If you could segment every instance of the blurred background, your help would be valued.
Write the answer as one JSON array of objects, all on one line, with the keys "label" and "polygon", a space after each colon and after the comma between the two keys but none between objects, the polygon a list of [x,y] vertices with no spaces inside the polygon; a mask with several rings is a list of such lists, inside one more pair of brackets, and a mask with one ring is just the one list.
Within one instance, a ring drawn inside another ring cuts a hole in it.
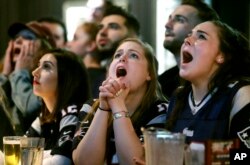
[{"label": "blurred background", "polygon": [[[99,0],[0,0],[0,12],[1,10],[0,19],[0,56],[2,59],[9,39],[7,32],[9,25],[15,22],[28,22],[43,17],[52,16],[65,22],[68,33],[68,40],[71,40],[76,27],[78,23],[88,19],[91,5],[97,5]],[[172,55],[163,48],[163,41],[165,30],[164,26],[170,13],[181,0],[110,0],[115,4],[125,8],[137,17],[141,25],[141,38],[145,41],[152,45],[156,52],[157,57],[161,62],[159,68],[159,73],[175,65]],[[250,38],[249,2],[249,0],[203,0],[217,11],[223,21],[242,32],[246,37]]]}]

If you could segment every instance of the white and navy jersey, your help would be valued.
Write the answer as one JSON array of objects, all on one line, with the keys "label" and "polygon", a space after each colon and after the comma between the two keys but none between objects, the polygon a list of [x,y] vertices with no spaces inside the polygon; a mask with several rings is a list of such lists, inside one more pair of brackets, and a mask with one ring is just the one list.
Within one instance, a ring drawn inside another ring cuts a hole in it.
[{"label": "white and navy jersey", "polygon": [[61,155],[68,158],[68,159],[72,160],[72,143],[76,126],[78,122],[78,116],[81,106],[72,105],[60,111],[61,112],[60,116],[59,114],[56,121],[52,123],[46,123],[42,125],[41,126],[40,119],[38,116],[36,119],[32,124],[31,128],[27,131],[26,135],[32,137],[44,137],[45,139],[45,150],[51,150],[51,155]]},{"label": "white and navy jersey", "polygon": [[[157,101],[152,105],[150,107],[148,112],[147,110],[147,114],[143,114],[143,117],[137,120],[136,119],[137,124],[133,123],[133,125],[138,137],[143,143],[143,136],[141,131],[141,127],[147,128],[148,127],[154,126],[155,127],[159,127],[163,128],[165,126],[166,118],[166,113],[168,105],[168,102],[164,101]],[[90,111],[93,101],[84,104],[80,112],[79,122],[79,126],[75,135],[73,145],[74,150],[86,133],[91,123],[91,121],[86,121],[84,122],[83,120]],[[114,159],[116,154],[115,143],[113,131],[110,134],[108,139],[110,139],[108,143],[107,160],[107,164],[111,164],[120,163],[118,162],[113,162],[117,160]]]},{"label": "white and navy jersey", "polygon": [[[216,140],[222,140],[235,139],[237,138],[241,140],[241,147],[247,147],[245,141],[247,138],[250,139],[250,101],[236,112],[234,113],[232,112],[233,102],[234,97],[237,92],[242,87],[249,85],[249,82],[235,82],[222,89],[216,89],[212,95],[203,103],[201,105],[196,113],[192,113],[193,108],[190,102],[190,97],[187,97],[184,110],[180,113],[172,131],[175,132],[181,132],[185,134],[187,138],[187,142],[197,141]],[[175,104],[175,97],[171,98],[167,115],[167,121],[173,109],[173,105]],[[243,134],[248,132],[249,137],[244,137]]]}]

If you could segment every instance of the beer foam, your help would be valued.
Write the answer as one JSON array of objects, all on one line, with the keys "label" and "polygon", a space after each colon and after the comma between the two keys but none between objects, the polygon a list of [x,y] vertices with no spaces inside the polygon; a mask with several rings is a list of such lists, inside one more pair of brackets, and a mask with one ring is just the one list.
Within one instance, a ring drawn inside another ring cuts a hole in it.
[{"label": "beer foam", "polygon": [[20,144],[20,141],[18,140],[12,141],[4,140],[3,142],[4,144],[13,145]]}]

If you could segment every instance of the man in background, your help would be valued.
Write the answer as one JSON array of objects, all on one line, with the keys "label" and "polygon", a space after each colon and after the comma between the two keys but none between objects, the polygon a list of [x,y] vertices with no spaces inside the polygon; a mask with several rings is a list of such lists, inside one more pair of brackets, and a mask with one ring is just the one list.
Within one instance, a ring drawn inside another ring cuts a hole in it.
[{"label": "man in background", "polygon": [[96,37],[96,41],[98,49],[100,52],[101,59],[103,64],[106,65],[108,61],[113,55],[120,41],[126,38],[131,37],[139,37],[140,33],[140,26],[138,21],[135,16],[134,16],[128,12],[124,9],[118,6],[114,6],[106,10],[106,11],[103,18],[98,26],[99,26],[99,31]]},{"label": "man in background", "polygon": [[67,30],[65,24],[60,20],[53,17],[43,17],[37,20],[37,21],[50,30],[53,36],[54,41],[55,41],[57,49],[58,48],[65,48],[65,46],[68,40],[67,39]]},{"label": "man in background", "polygon": [[163,45],[165,49],[169,50],[174,56],[177,63],[177,65],[171,68],[160,75],[158,79],[162,87],[162,90],[165,96],[169,98],[173,93],[176,88],[180,85],[179,76],[180,49],[184,40],[196,25],[203,22],[210,20],[218,20],[219,18],[215,10],[214,10],[201,0],[184,0],[170,15],[165,25],[165,37]]}]

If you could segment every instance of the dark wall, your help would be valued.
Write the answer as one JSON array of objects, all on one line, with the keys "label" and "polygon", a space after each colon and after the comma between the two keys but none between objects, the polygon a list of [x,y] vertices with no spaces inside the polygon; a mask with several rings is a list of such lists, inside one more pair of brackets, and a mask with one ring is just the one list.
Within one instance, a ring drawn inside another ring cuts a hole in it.
[{"label": "dark wall", "polygon": [[212,4],[213,8],[217,11],[220,16],[222,20],[234,28],[240,31],[241,32],[248,38],[250,37],[250,29],[249,14],[250,16],[249,9],[250,1],[248,0],[212,0]]},{"label": "dark wall", "polygon": [[129,11],[131,11],[138,19],[140,23],[141,27],[141,38],[145,41],[149,43],[155,50],[156,46],[156,1],[154,0],[130,0],[129,3]]}]

